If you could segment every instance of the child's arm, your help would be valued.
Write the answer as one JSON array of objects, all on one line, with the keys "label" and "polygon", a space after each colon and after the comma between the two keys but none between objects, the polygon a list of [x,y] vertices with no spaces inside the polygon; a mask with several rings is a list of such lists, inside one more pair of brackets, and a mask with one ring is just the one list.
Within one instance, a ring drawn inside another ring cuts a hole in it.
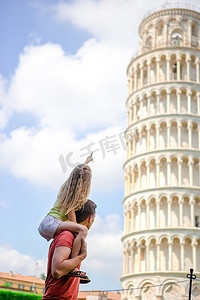
[{"label": "child's arm", "polygon": [[76,215],[74,210],[73,210],[68,213],[68,217],[69,221],[75,222],[76,224]]},{"label": "child's arm", "polygon": [[90,156],[88,156],[85,162],[83,163],[85,164],[87,164],[94,159],[93,158],[92,155],[93,157],[93,151]]}]

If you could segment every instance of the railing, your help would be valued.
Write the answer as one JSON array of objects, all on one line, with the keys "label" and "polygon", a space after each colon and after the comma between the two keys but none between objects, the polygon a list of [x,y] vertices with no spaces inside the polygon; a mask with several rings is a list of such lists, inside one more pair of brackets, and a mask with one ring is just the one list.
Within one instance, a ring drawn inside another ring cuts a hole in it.
[{"label": "railing", "polygon": [[161,5],[150,10],[146,13],[145,12],[144,18],[148,17],[151,14],[160,10],[168,9],[172,9],[175,8],[173,9],[179,8],[192,10],[197,12],[200,13],[200,7],[198,7],[195,5],[193,5],[187,2],[178,2],[176,3],[166,2]]},{"label": "railing", "polygon": [[139,49],[133,54],[131,58],[131,62],[138,56],[139,56],[150,51],[157,50],[164,48],[170,47],[177,48],[183,47],[187,47],[195,49],[200,49],[200,47],[198,45],[198,38],[192,36],[191,45],[190,45],[187,43],[184,44],[177,40],[175,40],[171,42],[165,43],[167,42],[161,43],[158,45],[150,47],[144,46],[141,50]]}]

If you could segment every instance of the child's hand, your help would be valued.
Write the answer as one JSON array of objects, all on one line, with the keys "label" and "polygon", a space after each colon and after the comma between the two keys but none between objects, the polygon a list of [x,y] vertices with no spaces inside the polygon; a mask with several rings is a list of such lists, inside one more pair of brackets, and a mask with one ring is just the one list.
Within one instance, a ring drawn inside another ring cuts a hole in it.
[{"label": "child's hand", "polygon": [[90,156],[88,156],[85,162],[85,164],[87,164],[93,160],[93,156],[92,158],[93,153],[93,151]]}]

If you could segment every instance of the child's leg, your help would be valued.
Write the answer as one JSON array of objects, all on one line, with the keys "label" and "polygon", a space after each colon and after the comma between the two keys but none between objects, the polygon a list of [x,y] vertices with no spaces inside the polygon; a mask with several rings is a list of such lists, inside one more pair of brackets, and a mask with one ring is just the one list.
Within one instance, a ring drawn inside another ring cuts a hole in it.
[{"label": "child's leg", "polygon": [[87,232],[88,230],[86,226],[73,222],[69,221],[64,221],[60,223],[56,230],[54,234],[54,236],[56,235],[58,231],[64,231],[66,230],[71,231],[71,232],[79,235],[80,234],[82,239],[83,236],[85,238],[87,236]]}]

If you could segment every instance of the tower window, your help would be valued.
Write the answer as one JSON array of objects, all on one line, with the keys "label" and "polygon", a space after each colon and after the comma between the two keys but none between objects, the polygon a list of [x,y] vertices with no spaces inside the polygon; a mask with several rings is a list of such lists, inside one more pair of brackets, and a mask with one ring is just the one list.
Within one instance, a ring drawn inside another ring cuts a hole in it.
[{"label": "tower window", "polygon": [[172,35],[172,45],[175,46],[180,46],[182,41],[182,35],[178,32],[174,32]]},{"label": "tower window", "polygon": [[173,64],[172,71],[173,69],[173,73],[177,73],[177,64],[175,64],[177,63]]},{"label": "tower window", "polygon": [[195,227],[200,227],[200,216],[195,216]]},{"label": "tower window", "polygon": [[192,25],[192,36],[198,37],[198,28],[196,23],[194,22]]}]

